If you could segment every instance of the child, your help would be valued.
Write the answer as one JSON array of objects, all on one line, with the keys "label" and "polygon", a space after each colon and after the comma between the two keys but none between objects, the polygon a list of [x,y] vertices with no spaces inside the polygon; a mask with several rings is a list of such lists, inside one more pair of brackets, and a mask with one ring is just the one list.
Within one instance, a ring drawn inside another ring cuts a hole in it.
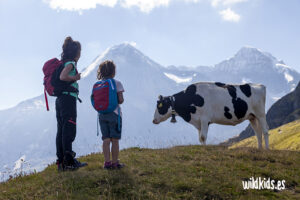
[{"label": "child", "polygon": [[[103,146],[103,152],[105,160],[103,169],[119,169],[124,167],[125,165],[119,162],[118,158],[119,150],[119,139],[121,139],[122,115],[120,106],[119,104],[113,112],[105,114],[99,114],[99,121],[101,129],[102,134]],[[100,80],[111,79],[115,78],[116,68],[115,64],[111,61],[108,60],[101,63],[97,72],[97,78]],[[124,102],[123,94],[124,90],[122,83],[119,81],[114,79],[116,84],[118,103],[121,104]],[[111,150],[112,156],[112,160],[110,160],[110,144],[112,144]],[[118,126],[118,117],[120,117],[119,124]]]},{"label": "child", "polygon": [[[72,92],[63,90],[61,95],[58,96],[56,100],[56,107],[57,129],[56,144],[57,154],[58,159],[57,160],[58,171],[69,170],[73,170],[87,165],[87,163],[80,163],[75,157],[75,153],[72,148],[72,144],[75,139],[76,133],[76,123],[77,113],[76,102],[78,98],[78,92]],[[64,42],[62,49],[61,60],[64,65],[64,67],[59,77],[61,81],[74,82],[70,85],[78,90],[78,85],[77,81],[80,80],[81,76],[77,71],[76,66],[81,54],[81,44],[77,41],[73,41],[72,37],[67,37]]]}]

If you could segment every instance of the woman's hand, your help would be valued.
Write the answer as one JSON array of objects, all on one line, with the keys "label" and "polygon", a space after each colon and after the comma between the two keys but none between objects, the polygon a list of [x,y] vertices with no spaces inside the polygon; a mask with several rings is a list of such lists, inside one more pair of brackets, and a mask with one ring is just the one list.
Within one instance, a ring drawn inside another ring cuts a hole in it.
[{"label": "woman's hand", "polygon": [[81,79],[81,73],[79,73],[74,76],[75,80],[76,81]]}]

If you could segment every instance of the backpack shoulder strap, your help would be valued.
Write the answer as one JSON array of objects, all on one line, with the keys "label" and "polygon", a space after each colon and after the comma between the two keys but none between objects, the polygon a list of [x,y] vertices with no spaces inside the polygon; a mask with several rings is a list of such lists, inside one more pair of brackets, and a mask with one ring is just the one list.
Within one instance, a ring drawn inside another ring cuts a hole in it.
[{"label": "backpack shoulder strap", "polygon": [[67,61],[69,62],[64,63],[64,67],[70,64],[72,64],[74,69],[75,69],[77,75],[78,73],[78,71],[77,70],[75,61]]},{"label": "backpack shoulder strap", "polygon": [[112,78],[113,79],[108,79],[112,85],[112,89],[115,91],[117,91],[116,84],[115,80]]},{"label": "backpack shoulder strap", "polygon": [[75,62],[73,61],[69,61],[65,63],[64,62],[64,66],[68,66],[66,65],[71,64],[75,67]]}]

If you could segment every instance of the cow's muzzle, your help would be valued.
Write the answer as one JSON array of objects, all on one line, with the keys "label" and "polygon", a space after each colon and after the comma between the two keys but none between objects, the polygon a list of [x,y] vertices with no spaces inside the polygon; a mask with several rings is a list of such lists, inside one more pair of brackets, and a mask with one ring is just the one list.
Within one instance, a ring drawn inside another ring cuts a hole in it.
[{"label": "cow's muzzle", "polygon": [[155,119],[153,119],[153,124],[159,124],[159,122]]}]

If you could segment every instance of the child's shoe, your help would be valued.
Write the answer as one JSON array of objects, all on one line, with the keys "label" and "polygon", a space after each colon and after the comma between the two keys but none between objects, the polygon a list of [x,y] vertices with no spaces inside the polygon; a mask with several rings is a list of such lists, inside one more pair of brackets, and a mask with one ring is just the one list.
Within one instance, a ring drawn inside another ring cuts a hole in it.
[{"label": "child's shoe", "polygon": [[87,166],[87,163],[84,162],[82,163],[76,159],[74,158],[76,154],[74,153],[76,152],[66,152],[65,155],[63,163],[64,167],[64,170],[71,171],[76,170],[82,167]]},{"label": "child's shoe", "polygon": [[81,162],[74,158],[74,165],[75,165],[79,168],[84,167],[88,165],[86,162]]},{"label": "child's shoe", "polygon": [[119,159],[116,163],[112,163],[112,169],[120,169],[126,166],[125,165],[125,164],[119,162]]},{"label": "child's shoe", "polygon": [[110,161],[106,162],[104,162],[103,170],[104,169],[108,169],[106,170],[111,169],[112,169],[112,162]]}]

